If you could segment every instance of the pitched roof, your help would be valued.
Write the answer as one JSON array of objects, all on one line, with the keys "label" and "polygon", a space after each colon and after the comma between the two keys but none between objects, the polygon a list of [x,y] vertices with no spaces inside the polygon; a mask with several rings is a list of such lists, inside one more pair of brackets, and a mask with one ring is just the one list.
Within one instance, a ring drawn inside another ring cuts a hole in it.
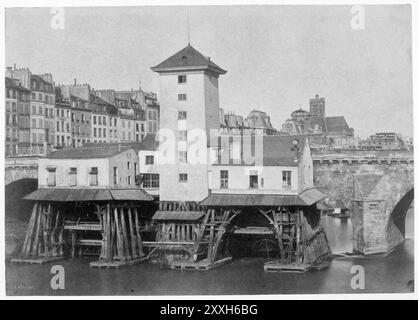
[{"label": "pitched roof", "polygon": [[221,68],[208,58],[203,55],[189,44],[189,45],[184,48],[162,62],[156,66],[152,67],[151,69],[156,72],[166,72],[178,70],[196,70],[207,69],[219,74],[225,74],[227,71]]},{"label": "pitched roof", "polygon": [[336,116],[334,117],[326,117],[325,120],[326,128],[328,132],[339,132],[350,129],[346,121],[344,116]]},{"label": "pitched roof", "polygon": [[5,84],[6,88],[13,88],[17,90],[28,92],[30,92],[31,91],[22,86],[20,82],[16,79],[8,78],[10,77],[5,77]]},{"label": "pitched roof", "polygon": [[138,149],[141,150],[156,151],[158,148],[159,143],[155,134],[148,133],[145,137],[144,139],[139,145]]},{"label": "pitched roof", "polygon": [[77,159],[100,158],[108,158],[116,155],[129,149],[131,149],[127,146],[119,145],[94,144],[90,144],[92,145],[79,148],[66,148],[60,149],[50,154],[47,158],[50,159]]},{"label": "pitched roof", "polygon": [[223,194],[213,193],[200,202],[200,205],[205,206],[231,206],[235,207],[240,206],[310,206],[323,199],[325,195],[315,188],[311,188],[303,191],[298,195],[268,194]]},{"label": "pitched roof", "polygon": [[[262,162],[263,160],[262,166],[298,166],[300,155],[304,148],[306,140],[306,137],[301,135],[281,135],[275,136],[262,136],[263,142],[262,147],[263,151]],[[243,158],[241,163],[234,163],[235,161],[231,157],[229,163],[218,163],[213,165],[253,165],[251,164],[245,163]],[[226,139],[221,139],[222,146],[220,147],[229,155],[229,145]],[[255,139],[251,139],[251,154],[256,151],[255,144],[257,140]],[[296,148],[293,144],[294,139],[298,141],[298,145]],[[232,143],[232,149],[233,147],[233,139],[231,135],[229,143]],[[242,140],[243,144],[247,138],[245,137]],[[224,160],[222,154],[220,160]],[[262,164],[253,163],[257,166]]]},{"label": "pitched roof", "polygon": [[96,201],[128,200],[137,201],[151,201],[154,199],[147,192],[139,188],[131,187],[129,188],[96,189],[90,188],[84,188],[80,189],[76,188],[40,188],[24,197],[24,199],[29,200],[56,201],[63,202]]},{"label": "pitched roof", "polygon": [[125,149],[123,151],[127,149],[133,149],[136,151],[144,150],[153,151],[157,150],[159,143],[156,137],[156,134],[150,133],[148,133],[142,142],[138,142],[110,143],[92,143],[92,142],[84,144],[85,149],[86,148],[98,148],[98,149],[106,147],[109,148],[118,148],[119,146],[123,149]]}]

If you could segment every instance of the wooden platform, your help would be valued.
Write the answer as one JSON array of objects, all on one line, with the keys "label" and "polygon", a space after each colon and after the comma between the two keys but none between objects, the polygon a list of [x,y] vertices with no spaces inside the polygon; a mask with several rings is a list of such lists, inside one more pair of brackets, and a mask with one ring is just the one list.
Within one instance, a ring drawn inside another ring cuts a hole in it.
[{"label": "wooden platform", "polygon": [[92,268],[118,268],[126,266],[133,265],[137,264],[147,259],[145,256],[143,257],[131,260],[123,261],[95,261],[90,263],[89,266]]},{"label": "wooden platform", "polygon": [[228,257],[223,259],[213,262],[215,263],[209,263],[206,259],[195,262],[181,261],[176,261],[171,263],[170,266],[171,269],[184,270],[209,270],[213,268],[219,267],[225,264],[230,262],[232,259],[232,257]]},{"label": "wooden platform", "polygon": [[235,234],[244,234],[263,235],[272,235],[275,233],[270,228],[266,227],[253,227],[249,226],[251,227],[240,228],[234,229],[233,232]]},{"label": "wooden platform", "polygon": [[309,270],[312,266],[309,264],[303,264],[305,263],[297,264],[294,263],[290,264],[285,264],[281,263],[278,261],[272,261],[264,264],[264,270],[270,272],[289,272],[300,273],[304,273]]},{"label": "wooden platform", "polygon": [[51,257],[31,258],[14,258],[10,260],[11,263],[26,264],[41,264],[53,262],[61,260],[65,259],[64,258],[63,256],[59,256],[57,257]]}]

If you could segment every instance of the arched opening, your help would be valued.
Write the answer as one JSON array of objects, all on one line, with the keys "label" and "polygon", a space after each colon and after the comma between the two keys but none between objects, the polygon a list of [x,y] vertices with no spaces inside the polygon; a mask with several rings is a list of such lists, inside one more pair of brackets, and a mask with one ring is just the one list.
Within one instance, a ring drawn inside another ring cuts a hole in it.
[{"label": "arched opening", "polygon": [[33,201],[22,200],[24,196],[36,190],[38,185],[38,179],[25,178],[10,183],[5,186],[5,253],[7,257],[16,255],[20,250],[26,233],[27,225],[31,215],[33,206]]},{"label": "arched opening", "polygon": [[[405,194],[399,201],[394,208],[392,212],[390,217],[395,225],[405,238],[406,234],[406,229],[408,229],[408,233],[412,232],[411,231],[411,225],[413,230],[413,207],[411,211],[411,205],[414,198],[414,188],[413,188]],[[409,224],[406,227],[406,221]],[[408,220],[406,218],[408,214]]]},{"label": "arched opening", "polygon": [[268,220],[261,214],[257,208],[247,207],[249,208],[243,208],[241,213],[236,216],[231,222],[229,228],[225,241],[228,253],[232,256],[233,259],[254,258],[261,258],[267,260],[267,261],[278,258],[278,254],[279,254],[277,241],[274,234],[274,231]]},{"label": "arched opening", "polygon": [[32,201],[23,200],[23,197],[32,192],[36,190],[38,185],[38,180],[31,178],[25,178],[12,182],[5,186],[5,213],[6,219],[10,218],[24,221],[28,221],[30,217],[32,211],[33,203]]}]

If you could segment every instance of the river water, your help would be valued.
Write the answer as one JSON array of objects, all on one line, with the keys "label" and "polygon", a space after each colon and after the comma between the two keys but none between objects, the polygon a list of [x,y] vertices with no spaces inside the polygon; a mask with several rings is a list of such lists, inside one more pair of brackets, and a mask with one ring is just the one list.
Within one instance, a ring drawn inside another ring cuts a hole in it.
[{"label": "river water", "polygon": [[[233,261],[219,268],[206,271],[183,271],[162,269],[158,264],[143,264],[122,268],[118,270],[108,269],[90,269],[88,259],[65,260],[55,263],[62,265],[65,271],[65,290],[51,290],[51,264],[41,265],[6,265],[6,290],[8,295],[204,295],[267,294],[302,294],[347,293],[393,293],[412,292],[411,282],[414,278],[414,254],[413,215],[411,211],[407,216],[406,225],[406,241],[389,255],[376,255],[363,257],[335,258],[327,269],[319,271],[310,271],[304,274],[263,272],[263,259],[255,258],[245,258]],[[322,221],[333,253],[352,252],[352,227],[349,219],[345,220],[323,216]],[[365,289],[351,289],[351,267],[358,264],[365,268]]]}]

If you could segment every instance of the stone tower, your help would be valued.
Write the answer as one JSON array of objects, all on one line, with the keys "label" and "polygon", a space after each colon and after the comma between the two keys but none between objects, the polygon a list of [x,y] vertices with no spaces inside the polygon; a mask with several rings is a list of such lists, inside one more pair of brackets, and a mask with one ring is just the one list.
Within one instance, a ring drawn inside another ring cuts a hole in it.
[{"label": "stone tower", "polygon": [[[189,45],[151,69],[160,74],[160,152],[162,147],[162,131],[171,132],[173,136],[172,152],[174,156],[171,162],[162,164],[160,160],[160,201],[200,201],[208,195],[207,150],[207,144],[209,140],[210,129],[220,129],[220,116],[218,86],[219,75],[227,73],[207,57],[206,57]],[[205,161],[197,160],[203,157]]]}]

